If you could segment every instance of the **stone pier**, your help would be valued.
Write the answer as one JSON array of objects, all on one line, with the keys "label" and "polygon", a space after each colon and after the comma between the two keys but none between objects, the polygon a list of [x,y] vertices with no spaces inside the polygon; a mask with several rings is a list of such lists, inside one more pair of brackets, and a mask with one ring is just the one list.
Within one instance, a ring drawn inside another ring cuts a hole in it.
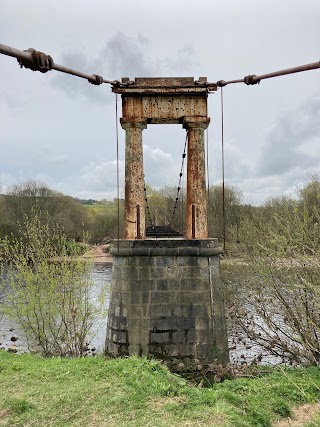
[{"label": "stone pier", "polygon": [[[171,358],[192,360],[197,359],[204,363],[226,364],[229,360],[223,293],[220,272],[220,255],[222,251],[218,246],[217,239],[208,239],[204,132],[210,122],[207,112],[207,94],[216,90],[217,86],[209,83],[204,76],[195,81],[193,77],[171,78],[137,78],[133,81],[125,78],[111,90],[122,96],[122,113],[121,124],[126,134],[125,169],[125,224],[124,240],[116,241],[112,251],[113,265],[106,343],[106,353],[116,356],[141,355],[164,359]],[[186,238],[146,239],[144,181],[143,150],[142,134],[148,125],[180,124],[187,132],[187,173],[186,230],[179,230]]]},{"label": "stone pier", "polygon": [[115,356],[142,355],[164,359],[171,358],[192,360],[197,359],[204,363],[228,363],[229,359],[223,293],[219,266],[221,249],[217,243],[217,239],[196,240],[174,239],[146,239],[144,240],[122,240],[112,249],[113,261],[112,278],[106,344],[106,352]]}]

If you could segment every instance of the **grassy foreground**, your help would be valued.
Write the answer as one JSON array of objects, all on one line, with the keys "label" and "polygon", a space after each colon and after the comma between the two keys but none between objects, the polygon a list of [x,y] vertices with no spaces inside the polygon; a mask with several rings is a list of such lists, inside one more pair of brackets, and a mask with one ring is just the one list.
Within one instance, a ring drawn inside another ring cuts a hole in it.
[{"label": "grassy foreground", "polygon": [[0,426],[7,426],[132,426],[142,427],[173,426],[217,426],[221,427],[234,426],[271,426],[273,421],[282,417],[288,417],[292,406],[308,402],[312,403],[320,400],[320,367],[280,371],[276,369],[271,373],[258,378],[227,380],[210,388],[197,388],[178,376],[170,373],[160,362],[137,358],[108,360],[102,357],[75,359],[63,359],[59,358],[45,359],[32,355],[14,355],[0,350]]}]

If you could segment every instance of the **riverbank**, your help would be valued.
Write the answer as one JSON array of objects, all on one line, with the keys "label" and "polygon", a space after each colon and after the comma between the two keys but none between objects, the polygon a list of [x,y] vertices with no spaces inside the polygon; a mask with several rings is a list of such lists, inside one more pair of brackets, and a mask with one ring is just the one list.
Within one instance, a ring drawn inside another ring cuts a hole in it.
[{"label": "riverbank", "polygon": [[[167,368],[159,362],[142,358],[108,359],[102,357],[69,359],[54,358],[44,359],[34,355],[14,355],[0,350],[0,379],[1,383],[0,404],[0,426],[67,426],[150,427],[190,427],[209,426],[214,427],[287,426],[301,426],[316,427],[315,412],[319,410],[320,388],[320,367],[285,370],[273,369],[270,373],[257,377],[228,380],[207,388],[198,387],[180,377],[169,372]],[[288,422],[293,406],[309,404],[309,416],[297,425],[293,419]],[[276,424],[279,419],[286,420],[286,424]]]},{"label": "riverbank", "polygon": [[112,257],[109,253],[109,251],[110,245],[103,244],[100,244],[96,245],[92,245],[88,246],[88,250],[81,256],[81,258],[86,260],[90,260],[95,263],[102,263],[106,265],[107,266],[112,266],[112,261],[113,261]]}]

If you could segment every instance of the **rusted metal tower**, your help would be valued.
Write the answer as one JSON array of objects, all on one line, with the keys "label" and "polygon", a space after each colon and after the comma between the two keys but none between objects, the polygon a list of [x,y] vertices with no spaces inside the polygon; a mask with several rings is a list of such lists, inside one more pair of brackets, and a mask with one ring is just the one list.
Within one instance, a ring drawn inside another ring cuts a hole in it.
[{"label": "rusted metal tower", "polygon": [[[181,124],[188,133],[187,194],[186,225],[186,239],[206,239],[208,235],[206,195],[204,130],[208,127],[210,120],[207,114],[207,102],[208,92],[217,90],[217,85],[208,86],[206,77],[201,77],[195,83],[194,78],[184,77],[182,78],[137,78],[128,86],[113,87],[112,91],[122,95],[122,115],[121,124],[126,133],[125,200],[125,239],[145,239],[145,230],[143,149],[142,134],[149,124]],[[125,84],[129,82],[129,78],[123,78],[121,83]]]}]

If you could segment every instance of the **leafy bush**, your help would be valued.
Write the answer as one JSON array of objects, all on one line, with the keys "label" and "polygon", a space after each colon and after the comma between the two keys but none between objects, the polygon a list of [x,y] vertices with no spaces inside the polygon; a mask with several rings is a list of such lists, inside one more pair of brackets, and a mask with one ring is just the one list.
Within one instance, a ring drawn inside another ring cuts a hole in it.
[{"label": "leafy bush", "polygon": [[26,218],[20,230],[24,238],[5,239],[3,248],[8,265],[6,274],[10,289],[4,287],[4,307],[5,313],[17,321],[27,337],[29,350],[39,351],[46,356],[56,355],[65,356],[81,356],[84,352],[87,340],[97,315],[101,312],[103,303],[99,304],[93,302],[92,295],[94,285],[91,275],[91,265],[87,261],[83,261],[76,257],[78,250],[76,246],[70,246],[64,234],[57,227],[52,231],[43,219],[36,215],[31,219]]}]

